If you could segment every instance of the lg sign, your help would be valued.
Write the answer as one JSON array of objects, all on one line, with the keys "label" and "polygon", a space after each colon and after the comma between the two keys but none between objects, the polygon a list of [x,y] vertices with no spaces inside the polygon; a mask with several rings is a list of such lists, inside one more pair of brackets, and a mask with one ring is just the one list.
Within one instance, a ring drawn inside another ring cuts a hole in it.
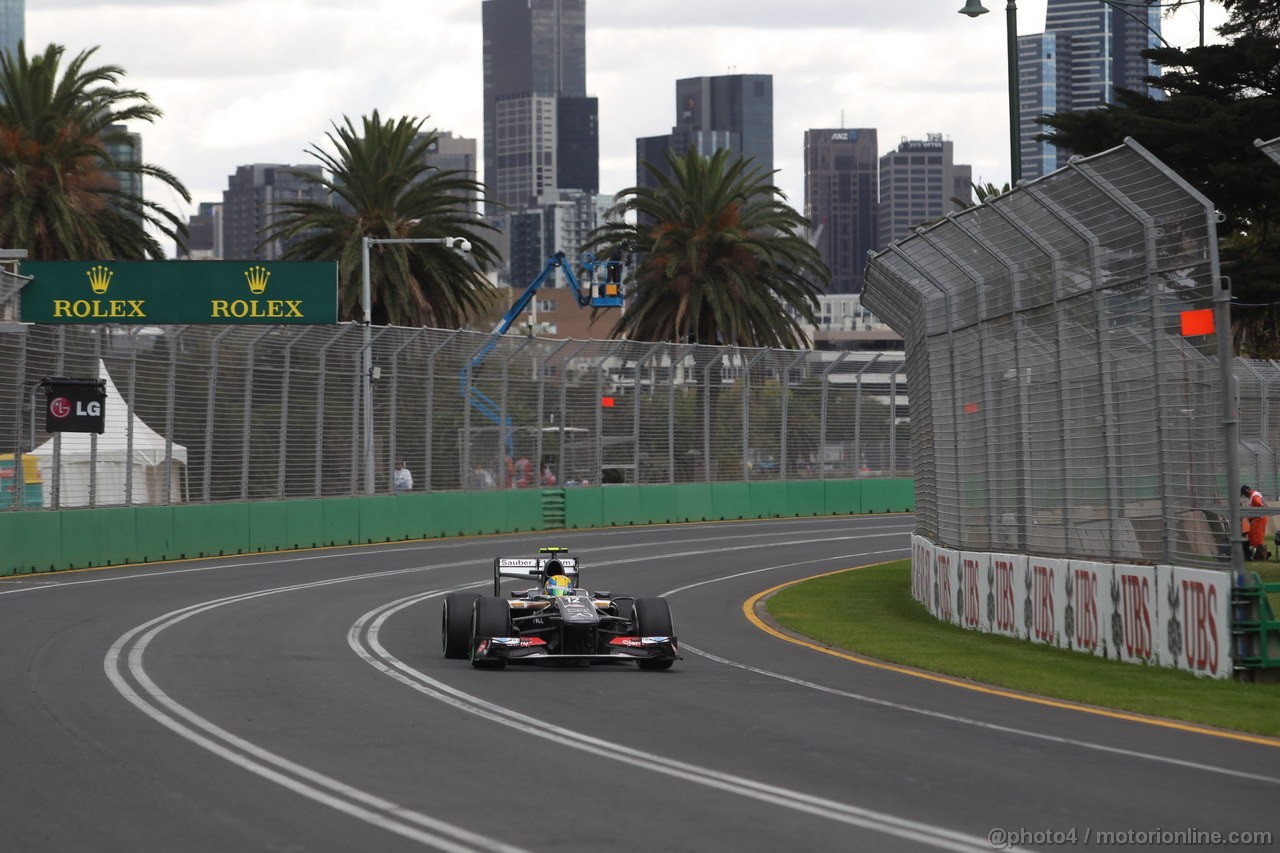
[{"label": "lg sign", "polygon": [[56,397],[50,403],[50,414],[55,418],[64,419],[72,415],[73,410],[76,417],[88,417],[97,418],[102,416],[102,404],[95,400],[87,402],[81,401],[72,401],[64,397]]},{"label": "lg sign", "polygon": [[47,394],[46,432],[88,432],[103,433],[105,417],[105,380],[91,379],[47,378],[41,383]]}]

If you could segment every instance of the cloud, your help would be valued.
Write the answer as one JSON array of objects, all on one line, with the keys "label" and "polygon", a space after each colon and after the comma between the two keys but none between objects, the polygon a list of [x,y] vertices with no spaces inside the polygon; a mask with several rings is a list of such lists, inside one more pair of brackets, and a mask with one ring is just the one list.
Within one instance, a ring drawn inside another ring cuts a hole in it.
[{"label": "cloud", "polygon": [[[325,133],[346,115],[355,120],[377,108],[386,116],[429,117],[428,126],[481,140],[483,82],[481,0],[271,0],[205,0],[174,4],[171,0],[45,0],[27,7],[26,30],[28,45],[64,44],[70,54],[98,45],[93,63],[122,65],[127,74],[124,85],[147,92],[165,114],[156,124],[131,128],[142,134],[145,158],[176,173],[199,201],[219,200],[235,167],[256,162],[312,163],[309,146],[328,147]],[[674,83],[679,78],[736,72],[774,75],[776,179],[795,206],[803,207],[803,134],[808,129],[840,126],[876,128],[882,152],[895,147],[899,139],[938,131],[954,141],[957,161],[972,164],[975,178],[1002,183],[1009,177],[1004,4],[987,2],[993,13],[974,20],[955,14],[964,0],[695,0],[588,0],[588,91],[600,99],[601,191],[612,192],[635,183],[635,139],[669,132],[674,120]],[[1020,32],[1035,32],[1043,28],[1045,0],[1019,2]],[[1195,33],[1195,8],[1178,16],[1183,32]],[[195,209],[158,196],[184,213]]]}]

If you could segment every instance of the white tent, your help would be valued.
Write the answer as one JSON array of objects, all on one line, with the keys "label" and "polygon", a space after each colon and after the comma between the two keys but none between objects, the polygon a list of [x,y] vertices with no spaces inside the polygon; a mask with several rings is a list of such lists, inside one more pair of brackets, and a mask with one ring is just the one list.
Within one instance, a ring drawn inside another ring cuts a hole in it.
[{"label": "white tent", "polygon": [[[59,507],[159,504],[180,502],[183,498],[182,486],[187,458],[187,448],[175,443],[166,449],[166,440],[130,411],[100,359],[97,374],[105,380],[106,402],[103,434],[66,432],[52,437],[30,453],[36,456],[43,480],[46,505],[52,505],[56,471]],[[60,453],[54,453],[60,435]],[[130,428],[133,434],[130,448]]]}]

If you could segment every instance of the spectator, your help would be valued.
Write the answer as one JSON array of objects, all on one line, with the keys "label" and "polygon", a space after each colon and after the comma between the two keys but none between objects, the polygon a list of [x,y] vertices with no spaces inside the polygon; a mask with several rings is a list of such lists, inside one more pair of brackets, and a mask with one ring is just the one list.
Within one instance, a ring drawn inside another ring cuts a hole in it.
[{"label": "spectator", "polygon": [[522,455],[515,461],[515,487],[520,488],[526,488],[532,485],[533,478],[532,469],[532,464],[527,456]]},{"label": "spectator", "polygon": [[395,464],[395,469],[392,481],[393,491],[397,494],[413,490],[413,480],[412,475],[404,460],[398,460]]},{"label": "spectator", "polygon": [[496,485],[493,473],[485,466],[477,464],[473,472],[473,487],[477,489],[493,489]]},{"label": "spectator", "polygon": [[556,478],[549,464],[543,466],[541,478],[542,485],[545,487],[551,487],[556,485]]}]

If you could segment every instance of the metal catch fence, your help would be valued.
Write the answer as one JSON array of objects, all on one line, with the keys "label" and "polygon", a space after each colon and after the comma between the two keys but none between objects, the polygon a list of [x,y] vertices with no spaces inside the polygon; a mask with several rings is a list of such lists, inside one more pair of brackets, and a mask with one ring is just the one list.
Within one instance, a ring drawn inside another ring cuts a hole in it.
[{"label": "metal catch fence", "polygon": [[[372,328],[372,433],[364,434],[363,326],[97,326],[0,324],[0,474],[11,474],[0,487],[0,508],[21,509],[330,497],[390,491],[395,460],[406,460],[417,491],[584,484],[824,479],[909,475],[907,393],[901,353],[839,353],[505,336],[480,362],[471,363],[492,338],[484,333],[391,327]],[[107,427],[103,435],[44,432],[42,378],[108,378]],[[375,459],[373,482],[366,482],[367,455]]]},{"label": "metal catch fence", "polygon": [[1095,157],[1075,159],[1068,167],[926,228],[872,258],[863,303],[906,338],[918,530],[938,544],[960,549],[1141,562],[1216,562],[1227,554],[1230,526],[1237,523],[1233,482],[1236,448],[1228,437],[1230,370],[1228,290],[1219,284],[1215,211],[1208,201],[1133,141]]}]

